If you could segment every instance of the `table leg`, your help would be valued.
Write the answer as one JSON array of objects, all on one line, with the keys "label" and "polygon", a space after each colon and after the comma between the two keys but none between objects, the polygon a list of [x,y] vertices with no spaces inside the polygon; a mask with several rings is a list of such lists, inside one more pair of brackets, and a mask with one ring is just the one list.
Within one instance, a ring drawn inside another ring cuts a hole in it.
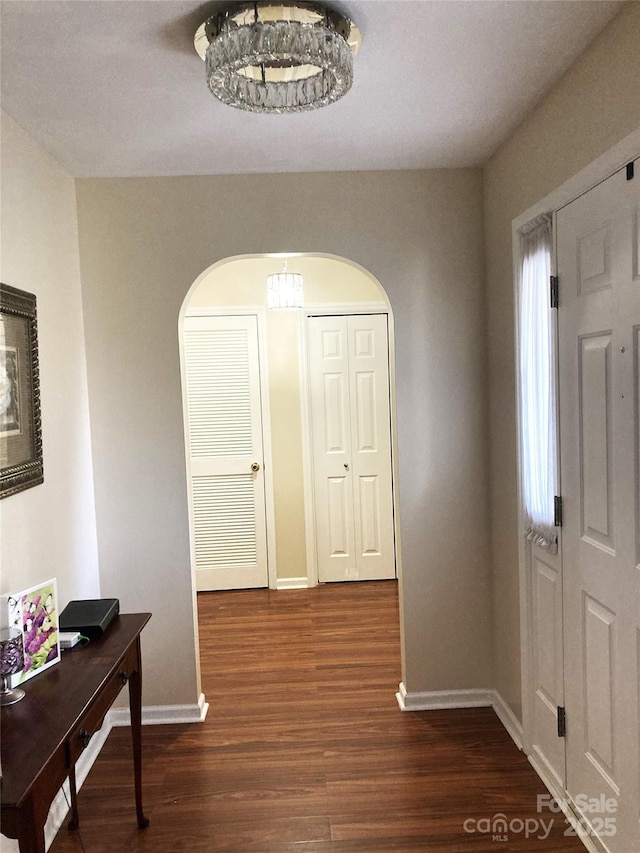
[{"label": "table leg", "polygon": [[150,822],[143,813],[142,800],[142,781],[141,774],[142,764],[141,741],[141,711],[142,707],[141,696],[141,661],[140,638],[138,637],[136,642],[137,664],[137,669],[131,673],[129,681],[129,690],[131,725],[133,752],[137,820],[139,828],[146,828]]},{"label": "table leg", "polygon": [[45,853],[44,831],[42,826],[39,828],[32,826],[26,829],[24,834],[19,838],[19,847],[20,853]]},{"label": "table leg", "polygon": [[79,819],[77,797],[77,789],[76,782],[75,765],[72,765],[69,771],[69,783],[71,799],[71,817],[68,823],[68,830],[77,830],[79,827]]},{"label": "table leg", "polygon": [[19,847],[20,853],[45,853],[44,826],[46,815],[39,814],[39,809],[32,799],[31,803],[27,803],[24,811],[21,816],[22,818],[19,829]]}]

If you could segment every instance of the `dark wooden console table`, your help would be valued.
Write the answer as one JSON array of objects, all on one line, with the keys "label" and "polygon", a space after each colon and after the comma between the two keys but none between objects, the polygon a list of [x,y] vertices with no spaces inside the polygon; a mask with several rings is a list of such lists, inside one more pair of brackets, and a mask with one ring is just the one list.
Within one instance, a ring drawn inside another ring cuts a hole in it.
[{"label": "dark wooden console table", "polygon": [[71,826],[78,826],[75,765],[92,736],[101,726],[107,713],[124,685],[128,680],[135,781],[135,798],[138,824],[142,829],[149,824],[142,810],[141,760],[141,669],[140,634],[152,614],[120,614],[102,637],[81,649],[64,652],[59,663],[24,684],[26,696],[19,702],[2,708],[1,719],[2,778],[1,783],[1,814],[3,834],[18,839],[21,853],[45,853],[44,826],[51,803],[65,780],[69,777],[71,794]]}]

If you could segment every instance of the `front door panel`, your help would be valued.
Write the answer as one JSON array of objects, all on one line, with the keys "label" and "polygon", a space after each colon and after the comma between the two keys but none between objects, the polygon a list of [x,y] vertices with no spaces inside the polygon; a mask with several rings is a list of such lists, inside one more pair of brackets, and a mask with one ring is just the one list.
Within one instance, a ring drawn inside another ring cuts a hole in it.
[{"label": "front door panel", "polygon": [[585,814],[588,819],[615,818],[615,833],[602,837],[610,850],[619,853],[640,849],[638,731],[638,641],[640,622],[640,573],[638,569],[638,439],[637,330],[640,326],[640,283],[635,265],[637,236],[636,227],[640,205],[640,176],[628,181],[623,169],[557,213],[557,255],[560,286],[559,327],[561,474],[564,503],[563,554],[564,580],[565,696],[567,712],[567,790],[575,802],[603,798],[617,802],[615,812]]}]

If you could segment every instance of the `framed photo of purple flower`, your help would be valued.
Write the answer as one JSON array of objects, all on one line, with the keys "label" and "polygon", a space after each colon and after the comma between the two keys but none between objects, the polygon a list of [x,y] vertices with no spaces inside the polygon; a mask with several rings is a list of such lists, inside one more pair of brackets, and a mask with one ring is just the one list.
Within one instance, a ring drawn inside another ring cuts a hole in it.
[{"label": "framed photo of purple flower", "polygon": [[24,666],[22,671],[11,677],[11,687],[15,687],[37,674],[52,666],[60,660],[60,650],[58,632],[58,612],[56,579],[51,579],[41,584],[8,597],[8,613],[9,627],[22,635],[24,651]]}]

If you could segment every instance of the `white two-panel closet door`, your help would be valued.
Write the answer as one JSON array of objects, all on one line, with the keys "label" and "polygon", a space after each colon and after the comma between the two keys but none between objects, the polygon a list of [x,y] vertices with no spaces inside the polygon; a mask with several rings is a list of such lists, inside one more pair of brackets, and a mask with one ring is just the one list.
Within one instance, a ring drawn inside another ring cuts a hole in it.
[{"label": "white two-panel closet door", "polygon": [[257,318],[253,315],[190,317],[185,318],[184,335],[191,474],[192,516],[197,590],[219,590],[268,586],[267,545],[262,437],[262,417]]},{"label": "white two-panel closet door", "polygon": [[388,579],[396,577],[394,537],[391,450],[388,335],[386,314],[309,317],[309,373],[310,377],[318,576],[320,582],[335,581]]}]

